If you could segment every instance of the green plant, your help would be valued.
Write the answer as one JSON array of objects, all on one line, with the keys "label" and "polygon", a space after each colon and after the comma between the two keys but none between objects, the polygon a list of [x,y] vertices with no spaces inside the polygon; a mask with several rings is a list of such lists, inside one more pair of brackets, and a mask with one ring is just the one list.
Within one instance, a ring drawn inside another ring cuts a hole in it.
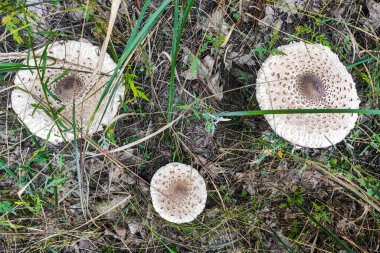
[{"label": "green plant", "polygon": [[180,42],[185,25],[192,6],[193,6],[195,0],[189,0],[184,7],[186,8],[181,8],[181,12],[179,9],[180,5],[179,0],[175,1],[174,11],[173,38],[172,43],[171,68],[171,72],[169,89],[168,112],[168,121],[171,122],[173,116],[172,116],[174,93],[175,70],[177,63],[177,58],[179,51],[180,46]]},{"label": "green plant", "polygon": [[0,214],[10,213],[12,214],[16,214],[16,213],[12,207],[12,203],[9,201],[0,201]]},{"label": "green plant", "polygon": [[326,208],[326,207],[322,205],[318,205],[317,203],[313,201],[312,203],[314,210],[314,218],[319,222],[324,221],[328,223],[329,224],[333,223],[332,222],[330,218],[330,214]]},{"label": "green plant", "polygon": [[12,0],[6,0],[1,3],[0,4],[0,15],[4,14],[4,16],[1,21],[2,25],[11,33],[14,40],[19,44],[23,44],[25,42],[24,41],[21,37],[20,33],[19,33],[22,26],[22,22],[19,17],[21,13],[22,13],[20,8],[18,6],[18,1]]},{"label": "green plant", "polygon": [[[207,34],[205,36],[207,42],[204,43],[205,45],[206,48],[208,44],[211,44],[217,53],[220,53],[221,47],[224,42],[225,42],[226,36],[220,33],[215,35]],[[202,48],[204,47],[202,44]]]},{"label": "green plant", "polygon": [[[122,54],[114,71],[99,100],[95,111],[99,110],[99,108],[104,98],[110,93],[110,96],[103,113],[102,118],[104,117],[104,114],[108,107],[117,89],[117,85],[112,86],[115,79],[116,79],[118,71],[119,71],[125,62],[130,56],[141,42],[148,34],[158,20],[158,19],[163,12],[171,1],[169,0],[165,0],[160,6],[146,21],[142,27],[141,27],[144,15],[149,5],[150,0],[146,0],[140,14],[139,18],[136,23],[135,27],[133,29],[129,38]],[[91,118],[90,122],[92,122],[95,114],[93,114]]]},{"label": "green plant", "polygon": [[295,33],[289,36],[288,41],[292,41],[296,38],[298,38],[308,36],[310,41],[313,41],[329,47],[331,47],[331,45],[327,38],[326,34],[324,33],[320,33],[320,31],[325,25],[334,20],[331,18],[321,18],[316,16],[312,16],[313,22],[311,23],[306,23],[301,25],[297,25]]},{"label": "green plant", "polygon": [[186,104],[181,104],[176,107],[181,110],[186,111],[189,113],[188,120],[193,121],[191,120],[196,120],[201,121],[202,119],[205,123],[205,128],[207,132],[212,134],[213,136],[216,129],[217,124],[222,121],[227,121],[230,119],[225,119],[222,117],[216,117],[216,116],[212,114],[212,108],[202,103],[201,102],[198,98],[195,98],[195,101],[191,104],[190,105]]},{"label": "green plant", "polygon": [[127,72],[124,75],[124,86],[125,86],[127,91],[131,89],[134,99],[140,98],[150,102],[149,98],[146,95],[142,89],[142,87],[135,84],[133,79],[137,78],[138,76],[134,74],[129,73],[130,69],[130,67],[129,67]]}]

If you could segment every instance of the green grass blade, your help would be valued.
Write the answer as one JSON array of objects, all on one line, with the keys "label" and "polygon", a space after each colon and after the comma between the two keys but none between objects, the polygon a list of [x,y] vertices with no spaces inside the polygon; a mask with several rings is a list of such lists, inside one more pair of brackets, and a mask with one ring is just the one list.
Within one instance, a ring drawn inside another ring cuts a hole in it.
[{"label": "green grass blade", "polygon": [[179,48],[180,42],[186,22],[191,9],[194,3],[194,0],[189,0],[183,13],[181,13],[181,19],[179,24],[178,22],[180,13],[179,12],[179,2],[180,1],[176,0],[174,14],[173,34],[172,51],[171,72],[169,88],[168,111],[168,121],[170,122],[172,121],[172,117],[174,94],[175,70],[177,62],[177,57],[179,52]]},{"label": "green grass blade", "polygon": [[231,117],[250,116],[254,116],[272,114],[294,114],[317,113],[352,113],[372,115],[380,115],[380,110],[372,109],[281,109],[277,110],[255,110],[247,111],[225,112],[213,114],[217,117]]},{"label": "green grass blade", "polygon": [[176,251],[170,248],[160,237],[148,224],[146,224],[157,240],[166,248],[169,253],[176,253]]},{"label": "green grass blade", "polygon": [[376,59],[377,58],[370,56],[372,57],[366,57],[359,60],[353,63],[346,65],[346,68],[349,69],[353,68],[364,63],[370,62]]},{"label": "green grass blade", "polygon": [[297,201],[291,197],[290,197],[294,203],[304,214],[306,216],[318,227],[334,241],[344,250],[349,253],[354,253],[354,251],[344,242],[331,231],[320,223],[313,215],[309,214],[309,212],[297,203]]},{"label": "green grass blade", "polygon": [[[27,129],[28,132],[31,137],[32,140],[36,147],[41,151],[43,160],[47,165],[50,175],[51,176],[53,180],[55,180],[54,171],[51,163],[50,160],[49,154],[46,151],[46,147],[48,144],[48,140],[45,140],[45,145],[43,146],[42,147],[39,141],[34,135],[34,134],[29,131],[29,129]],[[58,190],[57,186],[55,186],[53,187],[54,197],[54,204],[57,208],[58,206]],[[50,131],[48,135],[49,137],[51,131]]]},{"label": "green grass blade", "polygon": [[80,162],[80,155],[78,147],[77,135],[76,126],[76,121],[75,114],[76,116],[75,105],[75,100],[73,100],[72,119],[72,126],[74,137],[73,139],[74,151],[76,165],[77,173],[78,187],[80,199],[80,203],[84,218],[86,219],[87,215],[86,216],[86,211],[84,207],[83,191],[82,184],[82,176]]},{"label": "green grass blade", "polygon": [[[49,80],[44,81],[44,76],[46,71],[47,55],[47,50],[48,44],[46,44],[43,52],[41,56],[37,57],[37,56],[34,50],[33,41],[34,37],[30,26],[27,26],[26,29],[29,36],[28,45],[31,50],[29,50],[27,60],[28,64],[28,68],[31,70],[32,69],[29,65],[29,58],[31,53],[33,58],[34,64],[33,69],[37,70],[37,75],[39,80],[42,87],[44,97],[46,101],[47,108],[44,108],[45,113],[53,119],[56,126],[62,137],[63,137],[62,132],[62,128],[65,129],[62,122],[59,118],[57,111],[52,107],[48,97],[49,94],[53,95],[53,93],[48,89],[47,84]],[[24,9],[24,16],[25,20],[28,20],[26,16],[26,12]],[[40,60],[42,64],[38,64],[38,60]],[[53,98],[57,98],[54,94]]]},{"label": "green grass blade", "polygon": [[17,182],[18,182],[18,178],[17,177],[13,172],[13,171],[10,170],[2,160],[0,160],[0,168],[4,169],[6,172],[7,173]]},{"label": "green grass blade", "polygon": [[[180,27],[179,38],[181,38],[183,33],[184,28],[186,24],[187,19],[191,9],[194,4],[195,0],[189,0],[185,10],[184,14],[181,19]],[[177,43],[179,46],[179,41],[177,41]],[[177,46],[177,51],[178,49],[178,47]]]},{"label": "green grass blade", "polygon": [[139,29],[138,29],[141,25],[143,18],[148,7],[150,2],[152,1],[148,0],[146,1],[145,1],[144,5],[140,13],[140,15],[136,23],[134,28],[131,33],[130,37],[127,42],[125,49],[129,48],[134,39],[135,39]]},{"label": "green grass blade", "polygon": [[177,40],[180,40],[178,32],[179,26],[178,28],[179,8],[179,0],[176,0],[175,3],[174,14],[173,35],[172,44],[172,48],[171,71],[170,82],[169,86],[168,107],[168,121],[171,122],[172,118],[172,113],[173,107],[172,109],[174,97],[174,89],[175,75],[175,71],[177,56],[178,51],[177,48]]},{"label": "green grass blade", "polygon": [[15,71],[28,69],[28,66],[23,64],[15,63],[0,63],[0,73],[6,73],[11,71]]},{"label": "green grass blade", "polygon": [[270,229],[271,231],[276,240],[283,246],[286,251],[287,252],[292,253],[294,252],[280,237],[271,227]]},{"label": "green grass blade", "polygon": [[161,243],[162,244],[163,244],[166,249],[167,249],[169,253],[176,253],[176,251],[170,248],[162,239],[155,235],[155,236]]},{"label": "green grass blade", "polygon": [[44,80],[45,78],[46,69],[47,61],[47,46],[45,46],[41,56],[41,61],[42,61],[40,65],[42,67],[41,72],[41,80]]},{"label": "green grass blade", "polygon": [[[103,100],[108,94],[113,83],[116,77],[118,72],[127,59],[134,50],[148,34],[150,30],[151,30],[158,20],[158,19],[163,12],[171,1],[172,0],[165,0],[157,10],[150,16],[138,34],[137,32],[140,28],[136,26],[131,33],[136,33],[135,38],[129,42],[127,44],[122,55],[119,60],[117,65],[109,81],[105,87],[103,92],[99,100],[94,112],[98,111],[101,104]],[[115,85],[110,95],[104,110],[101,118],[99,122],[101,122],[107,109],[108,108],[117,89],[117,85]],[[92,122],[94,118],[95,112],[91,118],[90,122]],[[88,129],[90,125],[89,123]]]}]

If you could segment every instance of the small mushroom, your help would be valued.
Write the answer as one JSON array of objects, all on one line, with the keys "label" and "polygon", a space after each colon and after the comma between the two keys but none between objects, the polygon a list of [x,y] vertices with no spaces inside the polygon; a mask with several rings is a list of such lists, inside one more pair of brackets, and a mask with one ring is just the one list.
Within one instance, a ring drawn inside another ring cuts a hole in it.
[{"label": "small mushroom", "polygon": [[[108,125],[117,113],[120,100],[124,93],[124,86],[119,86],[110,102],[108,108],[102,116],[109,98],[109,94],[104,98],[98,110],[94,112],[106,85],[116,65],[107,53],[100,69],[100,75],[93,74],[100,59],[98,47],[93,45],[89,42],[67,41],[60,41],[47,46],[46,68],[43,67],[44,63],[42,59],[44,48],[34,50],[37,56],[36,60],[32,59],[23,63],[29,65],[30,69],[17,71],[14,83],[17,88],[13,90],[11,98],[13,110],[17,113],[18,117],[29,129],[34,134],[55,144],[61,142],[65,139],[70,142],[74,137],[72,131],[73,117],[82,134],[92,134],[102,129],[101,125]],[[82,135],[78,130],[78,136]],[[58,115],[58,119],[54,115]]]},{"label": "small mushroom", "polygon": [[205,182],[202,176],[193,168],[191,166],[180,163],[170,163],[157,170],[152,179],[150,189],[154,209],[158,212],[161,217],[171,222],[179,224],[193,221],[203,210],[205,207],[207,196],[207,191]]},{"label": "small mushroom", "polygon": [[[260,108],[264,110],[283,109],[357,109],[360,103],[353,79],[339,59],[328,47],[318,44],[313,45],[302,42],[296,42],[278,48],[279,54],[273,55],[266,59],[258,73],[256,85],[256,95]],[[354,126],[358,116],[350,113],[318,114],[307,114],[264,115],[266,119],[277,134],[294,144],[305,147],[316,148],[328,147],[343,140]]]}]

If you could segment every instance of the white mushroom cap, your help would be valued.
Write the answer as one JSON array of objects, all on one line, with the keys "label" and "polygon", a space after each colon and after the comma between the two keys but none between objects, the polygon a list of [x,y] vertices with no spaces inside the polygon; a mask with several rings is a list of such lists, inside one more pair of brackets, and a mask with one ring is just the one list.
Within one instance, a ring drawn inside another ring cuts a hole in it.
[{"label": "white mushroom cap", "polygon": [[175,223],[184,223],[193,221],[203,210],[205,206],[207,197],[207,191],[205,182],[202,176],[193,168],[191,166],[180,163],[170,163],[157,170],[152,179],[150,188],[153,206],[162,218]]},{"label": "white mushroom cap", "polygon": [[[297,42],[277,48],[287,55],[273,55],[266,59],[258,73],[256,85],[256,95],[260,108],[264,110],[286,109],[358,109],[360,101],[356,93],[355,83],[343,64],[339,60],[338,56],[327,47],[319,44],[310,45],[303,42]],[[317,148],[328,147],[343,140],[354,126],[358,116],[350,113],[338,114],[311,114],[304,114],[265,115],[266,119],[277,134],[294,144],[305,147]]]},{"label": "white mushroom cap", "polygon": [[[93,73],[99,61],[99,48],[88,42],[69,41],[65,42],[61,41],[48,45],[47,50],[47,65],[44,79],[43,81],[48,83],[50,91],[58,97],[59,101],[50,96],[48,98],[51,107],[57,111],[62,108],[58,115],[63,123],[69,131],[65,131],[61,134],[54,120],[43,109],[36,109],[36,105],[47,104],[43,91],[41,82],[36,69],[28,70],[21,70],[17,72],[14,82],[17,87],[12,93],[12,106],[19,118],[29,129],[34,134],[53,143],[58,143],[63,141],[62,134],[68,142],[74,138],[72,131],[73,105],[73,101],[75,101],[75,120],[77,125],[84,133],[98,103],[100,97],[116,65],[107,53],[100,71],[102,75],[93,77]],[[104,98],[100,107],[94,116],[94,119],[89,127],[88,135],[103,129],[98,124],[107,125],[113,119],[117,112],[118,107],[120,103],[120,97],[124,95],[124,86],[119,86],[102,120],[101,119],[104,109],[109,98],[108,95]],[[42,60],[38,57],[36,62],[32,59],[25,63],[32,67],[38,65],[42,68]],[[35,51],[37,56],[41,56],[44,48]]]}]

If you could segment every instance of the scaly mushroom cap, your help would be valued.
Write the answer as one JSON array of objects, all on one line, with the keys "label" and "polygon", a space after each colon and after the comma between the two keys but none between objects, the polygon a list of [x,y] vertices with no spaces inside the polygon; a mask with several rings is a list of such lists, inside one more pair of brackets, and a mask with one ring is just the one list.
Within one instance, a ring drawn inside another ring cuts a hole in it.
[{"label": "scaly mushroom cap", "polygon": [[[256,95],[260,108],[264,110],[283,109],[358,109],[360,101],[356,93],[355,83],[343,64],[339,60],[338,56],[327,47],[319,44],[310,45],[303,42],[297,42],[277,48],[286,55],[273,55],[266,59],[258,73],[256,85]],[[357,119],[357,114],[343,113],[345,114],[317,114],[265,115],[266,119],[277,134],[294,144],[305,147],[317,148],[328,147],[343,140],[354,126]]]},{"label": "scaly mushroom cap", "polygon": [[[93,76],[94,70],[99,62],[99,48],[88,42],[69,41],[65,42],[61,41],[52,44],[47,47],[47,58],[45,75],[42,81],[47,84],[48,88],[54,95],[48,94],[48,101],[46,100],[41,82],[42,70],[42,58],[37,58],[36,62],[32,59],[23,63],[30,66],[32,70],[21,70],[17,72],[14,82],[17,88],[12,91],[12,106],[19,118],[30,130],[34,134],[53,143],[58,143],[63,141],[62,135],[67,141],[72,140],[74,136],[72,132],[73,108],[73,100],[75,103],[75,121],[77,125],[84,133],[98,103],[100,97],[116,65],[107,53],[100,71],[102,74]],[[116,115],[120,99],[124,92],[124,86],[119,86],[102,120],[101,119],[103,112],[109,97],[105,97],[100,107],[94,116],[94,120],[89,128],[88,134],[91,134],[102,129],[99,124],[107,125]],[[56,122],[44,110],[35,108],[43,104],[46,109],[49,102],[52,108],[58,113],[58,116],[66,129],[60,126],[62,134],[60,132]],[[37,56],[41,57],[44,47],[35,51]],[[40,75],[38,75],[38,70],[32,67],[39,66]]]},{"label": "scaly mushroom cap", "polygon": [[207,197],[207,191],[205,182],[202,176],[193,168],[191,166],[180,163],[170,163],[157,170],[152,179],[150,188],[153,206],[162,218],[175,223],[183,223],[192,221],[201,213],[205,206]]}]

